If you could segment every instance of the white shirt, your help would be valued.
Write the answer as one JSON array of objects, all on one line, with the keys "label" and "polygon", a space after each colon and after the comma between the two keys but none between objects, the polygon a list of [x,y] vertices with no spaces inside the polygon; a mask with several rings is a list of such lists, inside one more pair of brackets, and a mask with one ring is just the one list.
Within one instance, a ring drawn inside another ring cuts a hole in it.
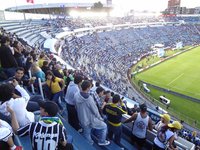
[{"label": "white shirt", "polygon": [[155,128],[157,131],[161,129],[161,126],[162,128],[165,124],[161,122],[163,121],[159,121],[155,126]]},{"label": "white shirt", "polygon": [[159,136],[160,134],[158,134],[159,132],[157,134],[156,138],[154,139],[154,143],[161,148],[165,149],[163,148],[165,148],[168,141],[174,134],[173,132],[168,129],[167,130],[165,133],[161,134],[161,135],[163,136]]},{"label": "white shirt", "polygon": [[26,90],[18,85],[14,88],[18,91],[19,91],[22,97],[14,99],[12,98],[8,101],[3,103],[3,104],[0,105],[0,112],[7,116],[9,116],[10,115],[6,108],[7,107],[7,103],[15,113],[16,114],[16,118],[18,122],[20,127],[21,127],[27,124],[27,123],[34,122],[34,114],[31,112],[29,112],[26,110],[27,104],[30,98],[29,94],[26,91]]},{"label": "white shirt", "polygon": [[133,128],[132,130],[132,134],[141,139],[146,138],[146,133],[148,125],[149,120],[149,116],[147,116],[144,118],[143,119],[140,113],[138,113],[137,116],[136,120],[134,122]]},{"label": "white shirt", "polygon": [[6,122],[0,119],[0,140],[6,142],[7,142],[9,137],[12,136],[12,129],[10,125]]}]

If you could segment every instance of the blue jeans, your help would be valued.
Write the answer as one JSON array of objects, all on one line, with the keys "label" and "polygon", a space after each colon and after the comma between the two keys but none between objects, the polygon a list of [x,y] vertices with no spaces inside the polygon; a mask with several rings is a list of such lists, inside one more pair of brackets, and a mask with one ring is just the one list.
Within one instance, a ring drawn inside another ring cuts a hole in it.
[{"label": "blue jeans", "polygon": [[108,123],[108,137],[111,141],[112,140],[114,135],[114,141],[117,145],[121,146],[120,140],[121,141],[122,130],[122,126],[116,126],[118,127],[114,126],[113,126]]},{"label": "blue jeans", "polygon": [[102,125],[96,125],[95,128],[92,128],[91,125],[85,126],[83,128],[83,136],[88,140],[90,144],[93,144],[94,143],[91,137],[91,130],[94,129],[98,135],[98,143],[104,143],[106,139],[107,133],[107,126],[103,121]]},{"label": "blue jeans", "polygon": [[[63,93],[63,91],[59,91],[61,92],[58,92],[52,95],[52,99],[51,100],[55,102],[56,104],[57,102],[57,104],[62,111],[63,109],[63,108],[59,101],[59,98],[62,99]],[[62,100],[61,99],[61,101],[62,101]]]}]

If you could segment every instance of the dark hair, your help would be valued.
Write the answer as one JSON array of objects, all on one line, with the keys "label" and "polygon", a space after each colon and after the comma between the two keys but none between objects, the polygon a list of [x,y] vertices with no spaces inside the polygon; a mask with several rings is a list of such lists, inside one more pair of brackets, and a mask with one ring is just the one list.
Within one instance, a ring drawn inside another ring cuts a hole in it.
[{"label": "dark hair", "polygon": [[48,70],[46,73],[46,79],[48,75],[52,75],[52,81],[55,82],[55,78],[56,78],[52,71]]},{"label": "dark hair", "polygon": [[19,67],[16,69],[16,73],[17,71],[21,71],[25,72],[25,71],[23,67]]},{"label": "dark hair", "polygon": [[74,77],[74,83],[77,84],[81,83],[83,79],[83,77],[79,75],[78,75]]},{"label": "dark hair", "polygon": [[15,89],[13,85],[8,83],[6,84],[1,84],[0,87],[0,101],[4,102],[10,100],[12,97]]},{"label": "dark hair", "polygon": [[95,84],[96,87],[99,87],[100,86],[100,82],[97,81]]},{"label": "dark hair", "polygon": [[112,102],[114,103],[118,103],[120,100],[120,96],[117,94],[116,93],[113,97]]},{"label": "dark hair", "polygon": [[98,87],[96,90],[97,95],[98,94],[104,91],[105,90],[101,87]]},{"label": "dark hair", "polygon": [[43,66],[44,66],[48,65],[48,61],[43,61]]},{"label": "dark hair", "polygon": [[40,58],[46,57],[45,56],[45,54],[43,53],[41,53],[39,57]]},{"label": "dark hair", "polygon": [[18,41],[14,41],[13,45],[11,45],[15,48],[19,47],[18,46],[19,41],[18,43]]},{"label": "dark hair", "polygon": [[84,91],[88,89],[91,85],[91,82],[87,80],[83,81],[83,83],[81,85],[82,90]]},{"label": "dark hair", "polygon": [[108,90],[103,93],[105,94],[112,93]]},{"label": "dark hair", "polygon": [[1,40],[1,44],[5,44],[5,43],[10,41],[9,37],[5,36],[2,36]]},{"label": "dark hair", "polygon": [[111,92],[111,96],[113,97],[115,93],[113,92]]}]

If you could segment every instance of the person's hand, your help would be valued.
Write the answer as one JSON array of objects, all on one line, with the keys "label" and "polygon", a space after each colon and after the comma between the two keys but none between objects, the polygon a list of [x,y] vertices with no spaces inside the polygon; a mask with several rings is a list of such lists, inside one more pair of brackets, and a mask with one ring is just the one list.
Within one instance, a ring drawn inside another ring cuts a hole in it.
[{"label": "person's hand", "polygon": [[36,78],[37,77],[32,77],[32,79],[31,77],[29,81],[31,85],[32,84],[35,82]]},{"label": "person's hand", "polygon": [[6,106],[7,111],[11,114],[15,113],[14,112],[9,105],[8,103]]},{"label": "person's hand", "polygon": [[15,88],[17,85],[19,85],[18,81],[15,79],[13,79],[12,83]]}]

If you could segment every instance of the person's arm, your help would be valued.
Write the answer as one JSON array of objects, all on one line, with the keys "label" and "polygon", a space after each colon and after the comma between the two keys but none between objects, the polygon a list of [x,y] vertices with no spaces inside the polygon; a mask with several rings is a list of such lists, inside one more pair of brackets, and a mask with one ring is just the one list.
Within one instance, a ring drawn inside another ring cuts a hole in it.
[{"label": "person's arm", "polygon": [[175,139],[174,134],[173,137],[172,135],[168,141],[169,143],[169,148],[172,150],[177,150],[173,145],[173,143]]},{"label": "person's arm", "polygon": [[103,114],[106,115],[106,104],[105,106],[102,110]]},{"label": "person's arm", "polygon": [[36,77],[33,77],[28,80],[28,85],[30,85],[34,83],[36,79]]},{"label": "person's arm", "polygon": [[89,107],[91,111],[91,113],[92,113],[98,118],[101,120],[103,120],[101,116],[95,103],[91,96],[90,95],[91,98],[89,102]]},{"label": "person's arm", "polygon": [[101,110],[103,110],[107,103],[105,102],[104,101],[101,107]]},{"label": "person's arm", "polygon": [[17,133],[18,128],[19,130],[19,125],[16,118],[15,112],[11,109],[9,105],[7,105],[7,110],[10,114],[11,118],[11,123],[14,133]]},{"label": "person's arm", "polygon": [[21,97],[23,97],[27,103],[28,100],[29,102],[30,97],[26,90],[23,88],[19,86],[18,82],[14,79],[12,84],[13,84],[15,88],[19,93],[20,91]]},{"label": "person's arm", "polygon": [[61,79],[60,82],[62,85],[61,90],[63,91],[65,88],[65,83],[63,79]]},{"label": "person's arm", "polygon": [[134,113],[130,118],[125,120],[123,123],[126,123],[136,120],[137,117],[137,113]]},{"label": "person's arm", "polygon": [[59,137],[59,141],[61,145],[65,147],[67,143],[66,130],[64,126],[61,127],[61,126],[59,127],[63,128],[60,130]]},{"label": "person's arm", "polygon": [[148,126],[148,128],[151,132],[153,129],[153,127],[151,118],[149,116]]}]

